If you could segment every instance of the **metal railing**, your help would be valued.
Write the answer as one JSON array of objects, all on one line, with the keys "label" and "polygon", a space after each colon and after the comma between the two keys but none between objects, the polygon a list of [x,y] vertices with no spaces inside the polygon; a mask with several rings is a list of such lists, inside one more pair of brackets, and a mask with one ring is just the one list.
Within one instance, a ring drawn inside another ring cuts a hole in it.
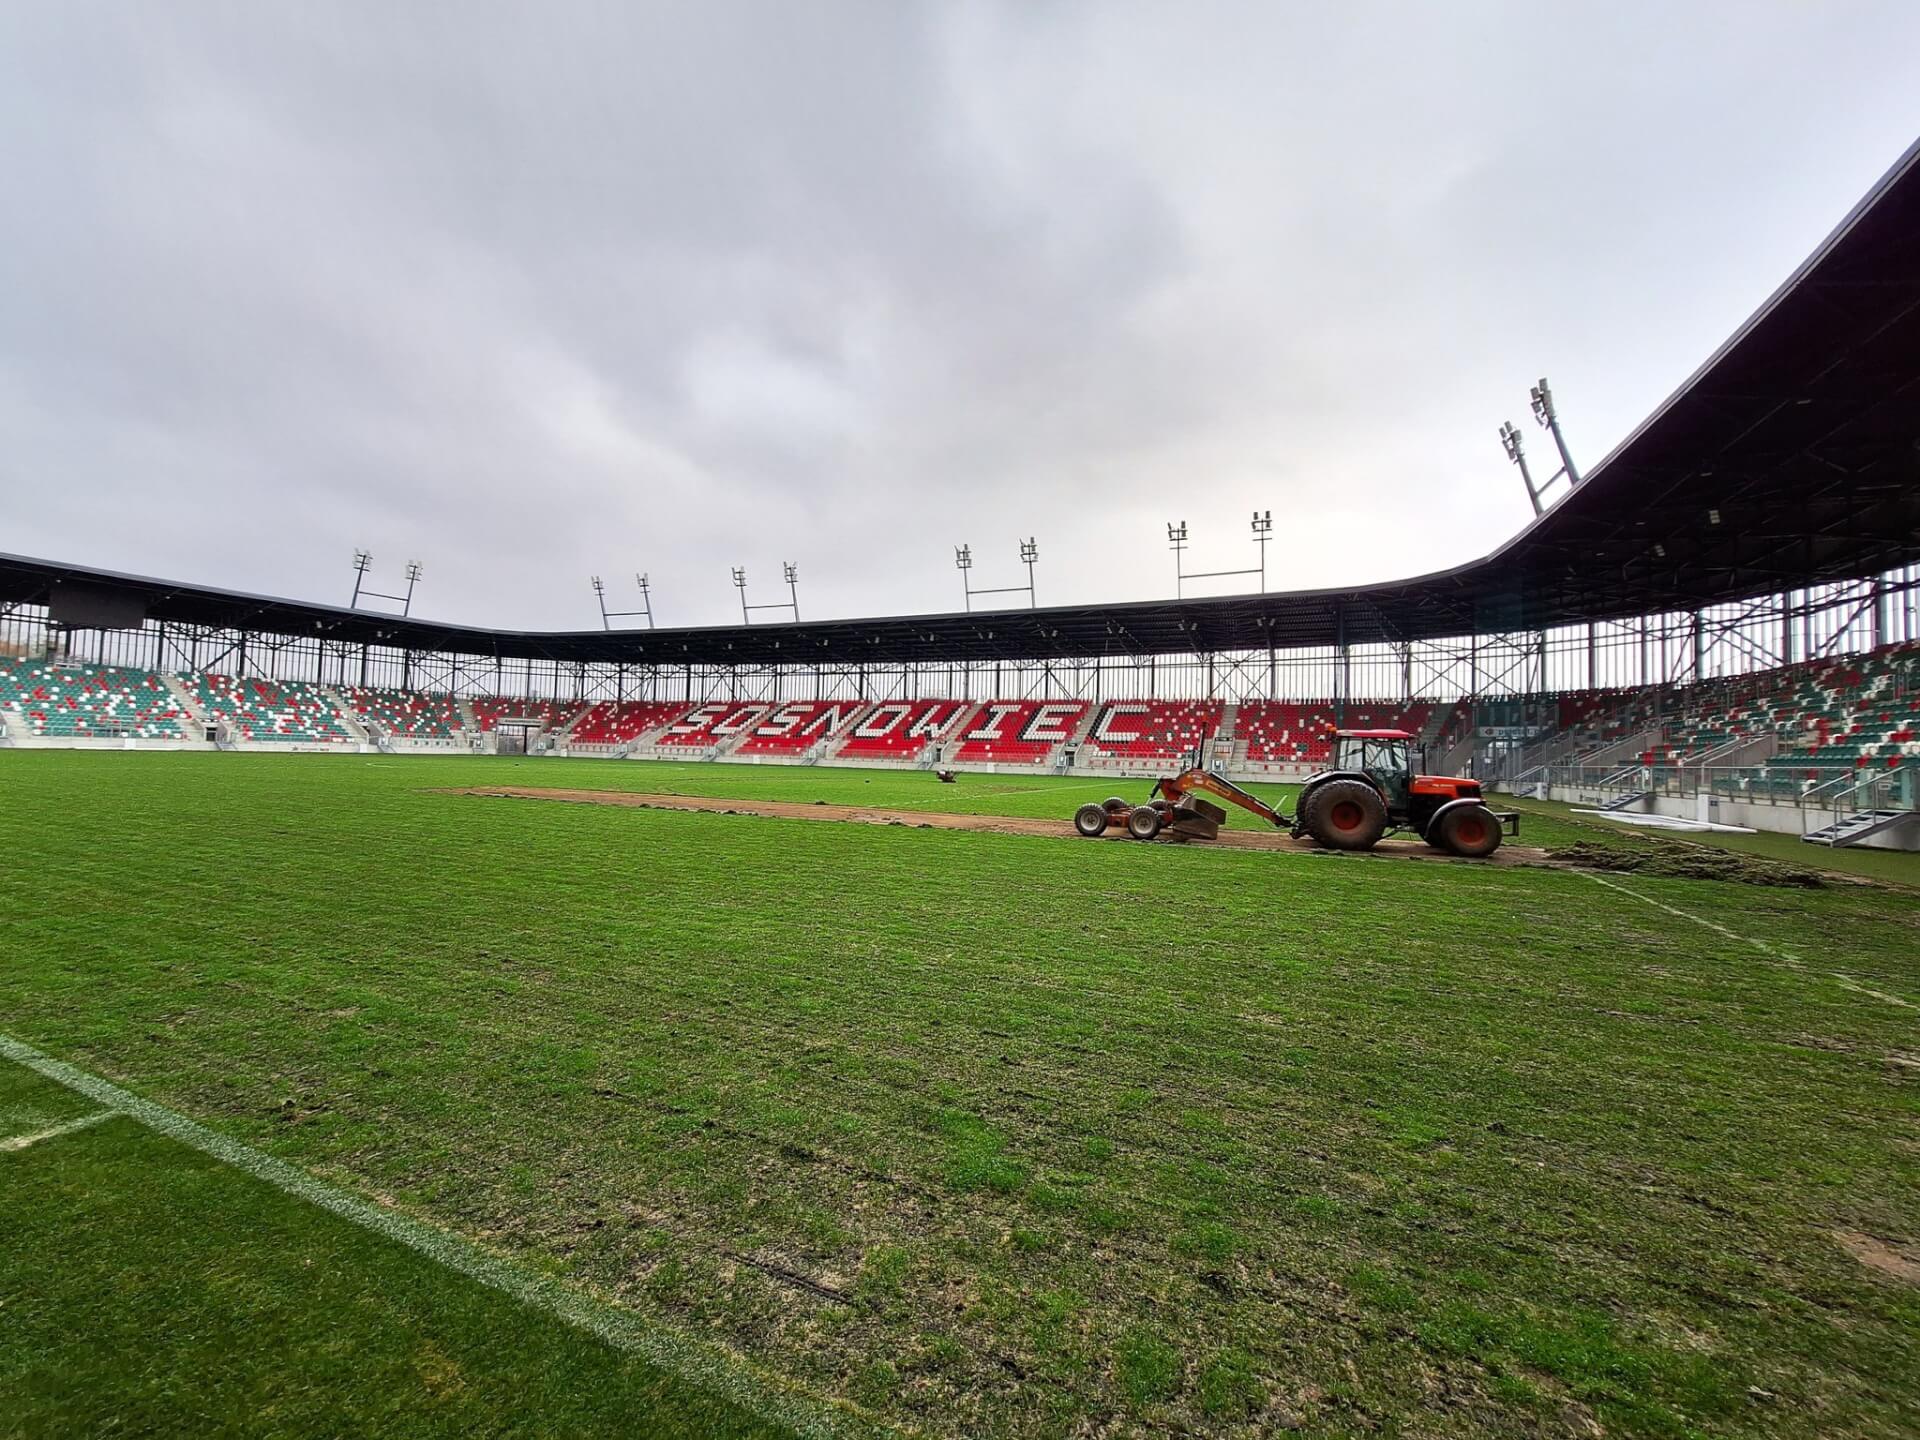
[{"label": "metal railing", "polygon": [[1823,828],[1828,830],[1828,844],[1834,844],[1836,830],[1849,816],[1878,811],[1914,810],[1920,785],[1920,766],[1904,765],[1892,770],[1848,772],[1809,791],[1806,799],[1817,802],[1827,814],[1828,822]]},{"label": "metal railing", "polygon": [[1908,763],[1896,769],[1867,771],[1850,769],[1816,783],[1754,765],[1712,765],[1686,759],[1677,762],[1624,767],[1584,765],[1549,766],[1525,776],[1528,788],[1543,784],[1551,788],[1589,792],[1604,800],[1633,792],[1661,798],[1690,798],[1703,794],[1722,801],[1786,806],[1840,816],[1870,809],[1913,809],[1920,790],[1920,765]]}]

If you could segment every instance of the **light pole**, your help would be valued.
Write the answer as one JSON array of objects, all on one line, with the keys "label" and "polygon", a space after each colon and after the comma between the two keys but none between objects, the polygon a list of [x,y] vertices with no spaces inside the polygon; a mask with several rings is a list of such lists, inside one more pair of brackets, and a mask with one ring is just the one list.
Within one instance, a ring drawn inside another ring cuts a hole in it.
[{"label": "light pole", "polygon": [[751,613],[756,610],[779,609],[790,610],[795,624],[799,620],[797,597],[797,566],[792,562],[783,562],[783,573],[790,590],[791,601],[754,605],[748,604],[745,567],[732,567],[733,582],[740,594],[744,624],[751,624]]},{"label": "light pole", "polygon": [[1168,522],[1167,527],[1168,542],[1176,560],[1176,598],[1184,598],[1184,579],[1223,578],[1245,576],[1258,576],[1263,594],[1265,589],[1265,549],[1271,538],[1272,522],[1270,511],[1252,513],[1251,535],[1259,550],[1259,563],[1257,567],[1190,573],[1184,571],[1184,553],[1188,547],[1189,531],[1187,522]]},{"label": "light pole", "polygon": [[636,572],[635,578],[642,597],[642,609],[629,612],[611,612],[607,610],[605,599],[605,588],[600,576],[595,575],[589,580],[597,596],[605,630],[611,630],[610,619],[644,617],[650,630],[655,627],[651,609],[648,577],[644,574]]},{"label": "light pole", "polygon": [[962,573],[968,613],[971,609],[971,599],[977,596],[1007,593],[1028,593],[1030,608],[1037,608],[1035,600],[1035,568],[1038,553],[1036,538],[1030,537],[1019,542],[1019,555],[1028,572],[1028,584],[1023,586],[975,588],[971,586],[969,573],[973,564],[970,545],[962,545],[955,548],[955,567]]},{"label": "light pole", "polygon": [[419,561],[408,561],[404,572],[408,587],[402,596],[364,589],[364,582],[370,571],[372,558],[369,551],[355,548],[353,562],[356,578],[349,608],[356,609],[361,598],[375,598],[386,599],[402,605],[402,616],[409,615],[415,587],[423,576],[423,569]]}]

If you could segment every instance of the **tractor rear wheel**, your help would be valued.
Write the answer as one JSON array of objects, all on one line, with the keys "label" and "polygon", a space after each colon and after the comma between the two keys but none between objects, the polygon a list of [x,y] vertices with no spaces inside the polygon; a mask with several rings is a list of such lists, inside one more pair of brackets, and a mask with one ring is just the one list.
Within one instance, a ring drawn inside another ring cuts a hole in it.
[{"label": "tractor rear wheel", "polygon": [[1074,825],[1079,834],[1088,838],[1096,838],[1102,835],[1108,827],[1108,813],[1104,806],[1089,803],[1079,807],[1074,818]]},{"label": "tractor rear wheel", "polygon": [[1364,781],[1352,779],[1332,779],[1315,786],[1309,793],[1302,817],[1307,831],[1319,844],[1342,850],[1366,850],[1376,844],[1386,829],[1388,817],[1386,807],[1378,791]]},{"label": "tractor rear wheel", "polygon": [[1126,811],[1132,808],[1125,799],[1118,797],[1109,797],[1104,802],[1104,808],[1110,811]]},{"label": "tractor rear wheel", "polygon": [[1149,804],[1133,808],[1129,813],[1127,819],[1127,830],[1132,837],[1141,840],[1153,840],[1162,828],[1162,818],[1158,810]]},{"label": "tractor rear wheel", "polygon": [[1479,858],[1489,855],[1499,848],[1502,838],[1501,825],[1485,806],[1468,805],[1451,809],[1436,818],[1429,839],[1436,847],[1460,856]]}]

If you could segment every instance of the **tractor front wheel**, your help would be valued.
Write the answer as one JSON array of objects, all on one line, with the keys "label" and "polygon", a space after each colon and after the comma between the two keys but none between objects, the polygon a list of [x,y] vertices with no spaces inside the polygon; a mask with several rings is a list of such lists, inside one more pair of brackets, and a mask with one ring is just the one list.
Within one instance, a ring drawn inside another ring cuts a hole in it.
[{"label": "tractor front wheel", "polygon": [[1464,857],[1481,858],[1493,853],[1501,844],[1502,834],[1499,822],[1485,806],[1468,805],[1451,809],[1437,817],[1429,839],[1436,847]]},{"label": "tractor front wheel", "polygon": [[1158,810],[1150,805],[1136,807],[1129,812],[1127,819],[1127,830],[1133,838],[1150,841],[1156,837],[1162,826],[1162,818]]},{"label": "tractor front wheel", "polygon": [[1321,845],[1344,850],[1366,850],[1374,846],[1385,832],[1388,818],[1386,807],[1378,791],[1364,781],[1352,779],[1335,779],[1324,782],[1310,790],[1302,815],[1307,832]]},{"label": "tractor front wheel", "polygon": [[1104,834],[1108,826],[1108,813],[1103,806],[1090,803],[1079,807],[1074,818],[1074,824],[1077,831],[1082,837],[1097,838]]}]

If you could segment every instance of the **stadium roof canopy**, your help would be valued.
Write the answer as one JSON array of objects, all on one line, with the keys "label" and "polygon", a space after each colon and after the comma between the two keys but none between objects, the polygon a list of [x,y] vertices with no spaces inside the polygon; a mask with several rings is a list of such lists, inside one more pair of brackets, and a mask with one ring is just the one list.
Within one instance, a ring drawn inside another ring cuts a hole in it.
[{"label": "stadium roof canopy", "polygon": [[1487,557],[1453,569],[1390,583],[1262,595],[838,621],[626,631],[520,632],[461,626],[252,595],[0,554],[0,604],[54,603],[54,617],[110,614],[132,618],[73,623],[138,623],[138,618],[428,652],[644,665],[744,666],[1016,660],[1207,653],[1509,633],[1663,612],[1682,612],[1819,583],[1865,577],[1920,560],[1920,143],[1915,144],[1806,261],[1715,354],[1555,507]]}]

